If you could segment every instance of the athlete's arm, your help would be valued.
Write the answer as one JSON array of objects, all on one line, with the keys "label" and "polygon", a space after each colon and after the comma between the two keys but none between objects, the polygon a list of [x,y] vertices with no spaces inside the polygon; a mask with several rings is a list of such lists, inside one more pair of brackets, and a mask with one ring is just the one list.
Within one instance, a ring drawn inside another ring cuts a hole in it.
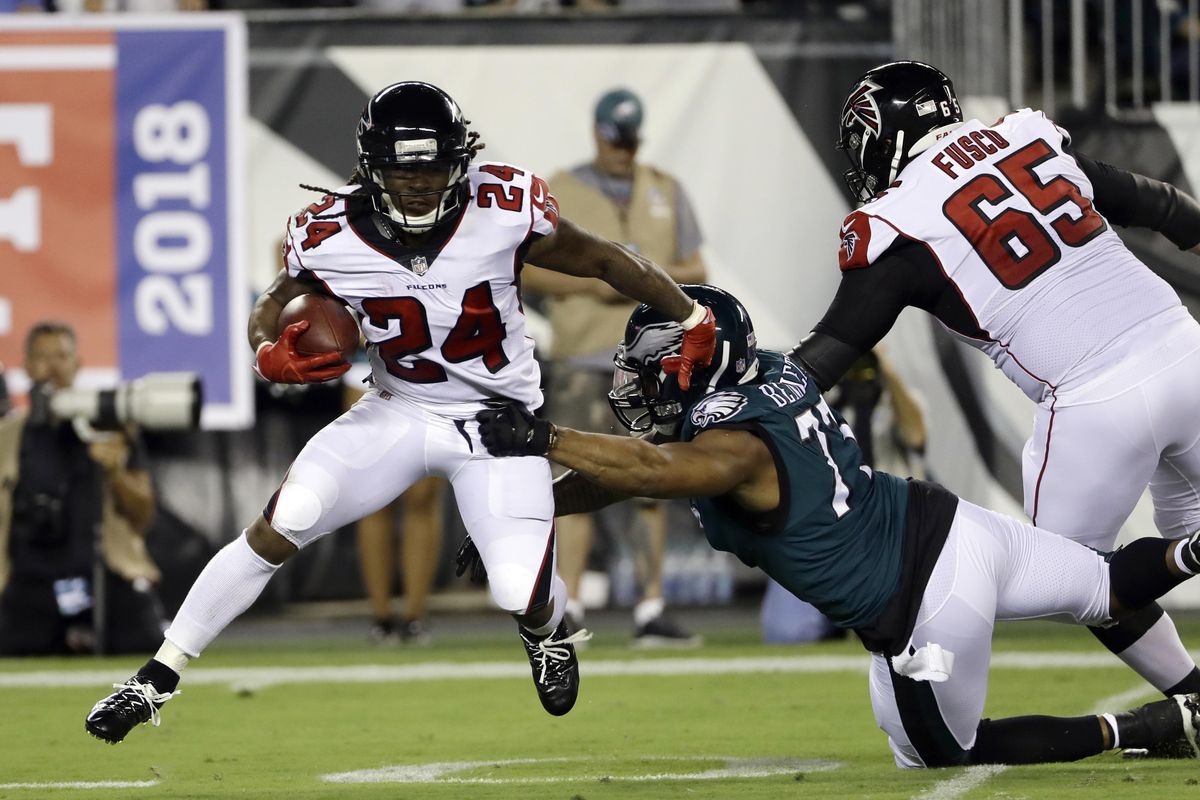
[{"label": "athlete's arm", "polygon": [[280,270],[273,282],[257,299],[251,311],[248,326],[248,336],[250,345],[256,352],[263,342],[274,342],[278,334],[278,320],[283,308],[293,299],[302,294],[318,292],[328,294],[322,285],[316,280],[302,280],[291,276],[285,268]]},{"label": "athlete's arm", "polygon": [[653,262],[572,223],[561,217],[554,232],[535,241],[529,249],[525,260],[539,267],[577,277],[599,278],[627,297],[648,304],[678,321],[686,320],[693,311],[694,304],[663,269]]},{"label": "athlete's arm", "polygon": [[[884,338],[906,306],[921,307],[941,318],[955,315],[954,306],[940,307],[941,297],[949,285],[935,261],[924,246],[907,240],[902,240],[867,266],[844,271],[836,294],[822,319],[813,329],[788,355],[813,377],[822,391],[827,391],[838,382],[857,359]],[[959,329],[953,320],[942,319],[950,326]]]},{"label": "athlete's arm", "polygon": [[773,509],[779,502],[777,479],[773,459],[766,445],[754,433],[717,427],[703,432],[692,441],[655,445],[637,438],[588,433],[559,427],[546,457],[574,470],[602,488],[632,496],[657,498],[710,497],[732,494],[737,502],[750,510],[763,511]]},{"label": "athlete's arm", "polygon": [[575,470],[569,470],[553,481],[553,493],[556,517],[596,511],[615,503],[627,499],[629,495],[599,486]]},{"label": "athlete's arm", "polygon": [[529,263],[521,273],[521,288],[523,292],[528,291],[550,297],[562,297],[583,294],[590,294],[605,303],[627,302],[629,300],[612,287],[600,280],[592,278],[583,278],[534,266]]},{"label": "athlete's arm", "polygon": [[1093,186],[1095,208],[1111,222],[1117,225],[1148,228],[1160,233],[1179,248],[1200,254],[1200,203],[1171,184],[1121,169],[1107,163],[1094,160],[1074,150],[1069,150]]},{"label": "athlete's arm", "polygon": [[297,384],[321,382],[339,377],[351,368],[337,351],[306,355],[300,352],[296,345],[297,339],[308,329],[309,321],[303,320],[292,323],[281,331],[277,329],[281,311],[288,302],[301,294],[312,292],[328,293],[318,280],[307,281],[291,277],[285,267],[277,276],[271,285],[257,300],[251,312],[248,328],[248,337],[255,352],[255,367],[261,376],[272,382]]}]

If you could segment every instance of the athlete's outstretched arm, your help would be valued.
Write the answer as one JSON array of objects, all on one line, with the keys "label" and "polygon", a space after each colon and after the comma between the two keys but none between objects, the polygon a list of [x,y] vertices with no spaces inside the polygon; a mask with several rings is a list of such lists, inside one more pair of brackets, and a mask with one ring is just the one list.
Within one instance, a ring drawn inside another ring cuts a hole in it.
[{"label": "athlete's outstretched arm", "polygon": [[1097,161],[1072,149],[1071,153],[1093,185],[1095,206],[1108,220],[1117,225],[1148,228],[1160,233],[1179,248],[1200,254],[1200,202],[1170,184]]},{"label": "athlete's outstretched arm", "polygon": [[569,470],[553,481],[553,493],[556,517],[596,511],[618,502],[628,499],[628,495],[599,486],[580,473],[574,470]]},{"label": "athlete's outstretched arm", "polygon": [[554,233],[536,240],[530,247],[526,259],[531,264],[568,275],[599,278],[627,297],[647,304],[679,321],[685,320],[693,312],[694,302],[684,294],[665,271],[652,261],[561,218]]},{"label": "athlete's outstretched arm", "polygon": [[761,480],[769,470],[777,503],[777,487],[774,483],[774,462],[765,444],[755,435],[746,431],[717,428],[703,432],[694,441],[654,445],[636,438],[588,433],[566,428],[557,428],[547,455],[550,460],[573,469],[601,487],[631,496],[659,498],[712,497],[733,493]]}]

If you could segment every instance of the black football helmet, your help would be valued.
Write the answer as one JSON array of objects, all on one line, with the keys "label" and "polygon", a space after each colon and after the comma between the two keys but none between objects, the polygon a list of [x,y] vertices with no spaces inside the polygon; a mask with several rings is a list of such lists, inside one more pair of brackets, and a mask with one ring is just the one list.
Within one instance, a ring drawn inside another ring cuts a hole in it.
[{"label": "black football helmet", "polygon": [[680,390],[675,374],[668,375],[663,368],[663,358],[679,355],[683,336],[682,325],[643,303],[632,312],[614,359],[615,367],[613,388],[607,397],[620,422],[633,433],[645,433],[653,429],[660,434],[672,437],[677,435],[680,422],[691,407],[710,392],[751,381],[758,373],[756,338],[750,317],[739,301],[724,290],[708,285],[680,285],[685,294],[712,310],[716,323],[716,353],[707,367],[695,367],[688,392]]},{"label": "black football helmet", "polygon": [[[428,83],[411,81],[393,84],[378,92],[367,104],[361,116],[357,130],[359,177],[366,183],[376,210],[407,231],[419,234],[460,213],[467,192],[467,169],[476,149],[473,145],[477,135],[467,129],[469,124],[458,105],[446,92]],[[446,171],[450,179],[446,187],[432,192],[388,192],[385,187],[383,171],[390,167]],[[405,201],[439,194],[438,202],[429,212],[418,215],[405,212]]]},{"label": "black football helmet", "polygon": [[869,71],[856,81],[843,107],[837,148],[846,154],[852,166],[843,175],[854,199],[865,202],[889,186],[913,157],[929,147],[943,128],[964,120],[951,80],[938,69],[918,61],[898,61],[879,66]]}]

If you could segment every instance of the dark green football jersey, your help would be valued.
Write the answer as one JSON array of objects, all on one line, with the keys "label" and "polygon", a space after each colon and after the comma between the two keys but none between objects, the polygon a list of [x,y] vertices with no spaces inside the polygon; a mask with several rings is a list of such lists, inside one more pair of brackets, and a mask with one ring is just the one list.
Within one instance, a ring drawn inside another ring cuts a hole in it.
[{"label": "dark green football jersey", "polygon": [[746,564],[760,568],[794,594],[816,606],[837,625],[849,628],[865,627],[879,616],[899,586],[908,491],[907,482],[885,473],[875,473],[861,463],[861,453],[845,421],[825,404],[814,381],[779,352],[759,351],[760,378],[753,383],[709,394],[689,411],[681,436],[687,442],[714,426],[752,431],[766,443],[774,458],[780,482],[780,506],[769,514],[755,515],[722,498],[694,498],[692,503],[712,547],[736,554]]}]

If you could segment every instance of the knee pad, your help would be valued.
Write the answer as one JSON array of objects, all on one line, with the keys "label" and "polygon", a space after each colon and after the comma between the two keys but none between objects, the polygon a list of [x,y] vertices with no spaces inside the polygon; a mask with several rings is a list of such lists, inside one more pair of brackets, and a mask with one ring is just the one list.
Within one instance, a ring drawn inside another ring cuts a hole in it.
[{"label": "knee pad", "polygon": [[291,538],[295,535],[307,532],[317,524],[325,511],[320,498],[311,488],[297,483],[285,482],[274,501],[268,520],[272,527],[281,534]]},{"label": "knee pad", "polygon": [[488,570],[489,589],[493,599],[502,610],[514,614],[527,613],[537,577],[535,572],[519,564],[507,563],[498,565],[489,565]]}]

